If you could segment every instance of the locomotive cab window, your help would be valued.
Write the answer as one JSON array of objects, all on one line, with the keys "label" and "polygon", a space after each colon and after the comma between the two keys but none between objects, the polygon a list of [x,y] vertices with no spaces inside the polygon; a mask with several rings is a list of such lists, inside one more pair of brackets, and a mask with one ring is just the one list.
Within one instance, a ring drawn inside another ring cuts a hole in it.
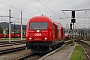
[{"label": "locomotive cab window", "polygon": [[30,28],[31,30],[36,29],[47,29],[48,27],[48,23],[46,22],[30,22]]}]

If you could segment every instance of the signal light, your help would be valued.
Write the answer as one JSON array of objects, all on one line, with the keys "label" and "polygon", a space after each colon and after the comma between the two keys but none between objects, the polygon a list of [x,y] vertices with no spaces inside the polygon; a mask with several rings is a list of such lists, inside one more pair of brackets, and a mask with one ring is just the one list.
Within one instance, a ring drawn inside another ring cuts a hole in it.
[{"label": "signal light", "polygon": [[75,11],[72,11],[72,18],[75,18]]},{"label": "signal light", "polygon": [[70,23],[70,28],[72,31],[72,23]]},{"label": "signal light", "polygon": [[71,19],[71,23],[75,23],[77,21],[75,19]]}]

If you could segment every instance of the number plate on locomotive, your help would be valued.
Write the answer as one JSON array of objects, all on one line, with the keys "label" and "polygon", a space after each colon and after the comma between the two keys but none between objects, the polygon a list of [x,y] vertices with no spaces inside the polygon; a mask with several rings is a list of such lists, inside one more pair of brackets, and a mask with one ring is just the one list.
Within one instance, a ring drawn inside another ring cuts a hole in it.
[{"label": "number plate on locomotive", "polygon": [[41,33],[35,33],[34,36],[41,36]]}]

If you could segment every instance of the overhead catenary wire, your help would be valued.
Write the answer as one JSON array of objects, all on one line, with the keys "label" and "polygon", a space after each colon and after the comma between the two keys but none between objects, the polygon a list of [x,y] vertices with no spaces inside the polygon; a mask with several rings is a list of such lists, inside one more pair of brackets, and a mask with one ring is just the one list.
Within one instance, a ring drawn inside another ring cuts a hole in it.
[{"label": "overhead catenary wire", "polygon": [[18,8],[14,7],[2,2],[0,2],[2,4],[15,9],[20,11],[24,12],[33,16],[33,14],[29,13]]},{"label": "overhead catenary wire", "polygon": [[63,10],[63,14],[68,18],[65,13]]},{"label": "overhead catenary wire", "polygon": [[[89,6],[90,0],[87,1],[87,6],[86,6],[86,9],[83,9],[83,11],[85,11],[84,14],[83,14],[85,17],[82,17],[86,19],[86,18],[89,18],[87,17],[88,14],[87,12],[88,12],[88,10],[90,10],[90,9],[88,9],[88,6]],[[86,13],[87,13],[87,14]],[[86,14],[86,15],[85,14]],[[86,18],[85,17],[86,17]]]},{"label": "overhead catenary wire", "polygon": [[[51,0],[58,9],[61,10],[56,3],[52,0]],[[64,11],[63,12],[66,17],[67,17]]]},{"label": "overhead catenary wire", "polygon": [[[40,3],[45,7],[52,12],[57,16],[60,18],[58,19],[61,19],[60,15],[59,15],[52,10],[44,4],[38,0],[36,0]],[[64,18],[63,20],[66,22],[66,20]],[[67,20],[67,22],[68,22],[68,21]]]},{"label": "overhead catenary wire", "polygon": [[[2,4],[15,9],[23,12],[29,14],[33,16],[33,14],[27,12],[20,9],[21,8],[14,7],[8,4],[1,2],[0,3]],[[12,18],[16,18],[14,19],[22,20],[20,19],[15,17],[10,17]]]},{"label": "overhead catenary wire", "polygon": [[[89,7],[90,0],[88,0],[87,4],[86,9]],[[86,14],[86,18],[88,14],[87,12],[89,12],[87,10],[85,11],[84,15]],[[86,13],[87,13],[87,14]]]},{"label": "overhead catenary wire", "polygon": [[22,0],[21,1],[31,7],[35,10],[39,12],[41,11],[37,9],[31,5],[26,2]]},{"label": "overhead catenary wire", "polygon": [[89,6],[90,2],[90,0],[88,0],[86,10]]},{"label": "overhead catenary wire", "polygon": [[[61,10],[57,4],[52,0],[51,0],[54,5],[56,6],[58,10]],[[67,18],[68,18],[65,13],[64,10],[63,12],[66,17]],[[66,20],[64,18],[63,20],[66,22]],[[61,17],[60,19],[62,19]],[[68,22],[68,21],[67,20],[67,22]]]},{"label": "overhead catenary wire", "polygon": [[49,10],[59,17],[61,16],[59,15],[52,10],[44,4],[38,0],[36,0]]},{"label": "overhead catenary wire", "polygon": [[60,10],[61,10],[56,3],[52,0],[51,0],[56,7]]},{"label": "overhead catenary wire", "polygon": [[[52,0],[51,0],[53,3],[58,9],[59,10],[61,10],[56,3]],[[64,11],[63,12],[66,17],[67,17]]]},{"label": "overhead catenary wire", "polygon": [[75,10],[60,10],[63,11],[86,11],[90,10],[90,9],[79,9]]},{"label": "overhead catenary wire", "polygon": [[[16,17],[12,17],[10,18],[14,18],[18,20],[19,20],[21,19]],[[8,16],[0,16],[2,20],[3,17],[10,17]]]}]

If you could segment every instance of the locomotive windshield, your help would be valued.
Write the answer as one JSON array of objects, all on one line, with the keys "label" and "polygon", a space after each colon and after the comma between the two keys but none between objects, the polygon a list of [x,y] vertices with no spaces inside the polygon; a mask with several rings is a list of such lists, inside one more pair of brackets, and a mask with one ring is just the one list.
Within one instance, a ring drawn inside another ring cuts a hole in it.
[{"label": "locomotive windshield", "polygon": [[48,23],[46,22],[31,22],[30,25],[30,29],[47,29],[48,25]]}]

